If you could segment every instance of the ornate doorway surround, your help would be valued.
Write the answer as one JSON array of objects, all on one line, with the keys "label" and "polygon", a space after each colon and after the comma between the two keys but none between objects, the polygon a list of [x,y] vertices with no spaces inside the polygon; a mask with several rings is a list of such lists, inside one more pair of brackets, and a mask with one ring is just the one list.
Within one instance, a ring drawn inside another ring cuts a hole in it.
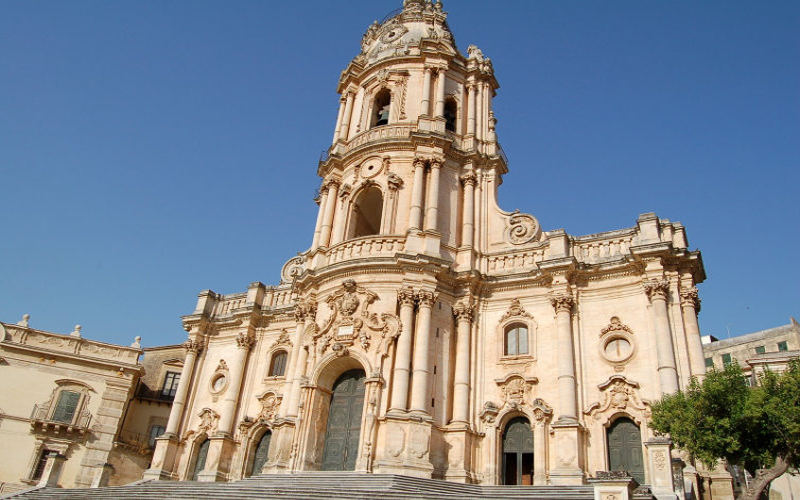
[{"label": "ornate doorway surround", "polygon": [[507,424],[503,437],[502,470],[503,485],[533,485],[534,456],[534,444],[533,433],[528,419],[524,417],[516,417]]},{"label": "ornate doorway surround", "polygon": [[321,470],[331,471],[336,470],[354,470],[358,453],[365,388],[364,382],[365,376],[364,370],[357,369],[348,371],[341,375],[333,385],[333,392],[330,405]]}]

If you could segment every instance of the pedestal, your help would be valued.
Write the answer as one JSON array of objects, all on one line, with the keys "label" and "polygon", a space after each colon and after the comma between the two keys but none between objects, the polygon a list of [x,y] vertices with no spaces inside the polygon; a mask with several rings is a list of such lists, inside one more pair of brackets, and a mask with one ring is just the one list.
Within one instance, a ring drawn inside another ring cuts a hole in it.
[{"label": "pedestal", "polygon": [[164,480],[175,479],[175,475],[173,471],[178,447],[178,441],[177,436],[164,434],[156,438],[155,448],[150,468],[143,473],[143,479],[148,480]]},{"label": "pedestal", "polygon": [[210,441],[204,470],[199,473],[197,480],[200,482],[218,482],[227,481],[232,459],[235,444],[231,436],[224,434],[218,434],[210,438]]},{"label": "pedestal", "polygon": [[634,478],[629,475],[625,472],[619,471],[608,472],[604,471],[598,471],[595,478],[588,479],[589,484],[593,485],[594,491],[594,500],[631,500],[633,497],[633,492],[638,485]]},{"label": "pedestal", "polygon": [[438,231],[432,230],[426,230],[424,233],[424,254],[432,257],[441,258],[441,235]]},{"label": "pedestal", "polygon": [[261,472],[270,474],[283,473],[289,473],[291,470],[291,456],[292,446],[295,430],[295,421],[287,419],[282,419],[273,425],[268,459]]},{"label": "pedestal", "polygon": [[92,480],[90,488],[96,488],[108,486],[109,479],[113,472],[114,468],[111,464],[105,463],[99,468],[97,470]]},{"label": "pedestal", "polygon": [[449,481],[463,483],[473,483],[474,479],[472,471],[473,465],[471,462],[472,455],[471,451],[474,445],[475,433],[469,429],[468,425],[461,423],[449,425],[444,432],[444,438],[448,451],[447,457],[448,467],[443,479]]},{"label": "pedestal", "polygon": [[584,481],[584,474],[580,466],[580,454],[579,449],[581,428],[579,422],[566,419],[560,419],[550,426],[553,432],[556,461],[555,468],[550,471],[550,482],[554,485],[581,485]]},{"label": "pedestal", "polygon": [[376,460],[373,466],[373,473],[399,474],[414,477],[431,478],[434,467],[430,461],[431,419],[427,416],[414,416],[407,414],[403,416],[387,416],[383,421],[379,431],[379,435],[383,443],[381,454]]},{"label": "pedestal", "polygon": [[654,438],[644,443],[647,451],[648,459],[648,471],[649,480],[653,494],[658,500],[667,499],[673,499],[677,500],[678,496],[675,492],[674,488],[672,472],[671,451],[671,440],[667,438]]}]

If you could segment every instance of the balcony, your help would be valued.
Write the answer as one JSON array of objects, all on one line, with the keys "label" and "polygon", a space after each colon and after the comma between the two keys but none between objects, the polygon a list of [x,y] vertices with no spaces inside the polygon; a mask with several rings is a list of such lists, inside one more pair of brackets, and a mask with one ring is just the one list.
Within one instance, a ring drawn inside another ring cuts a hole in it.
[{"label": "balcony", "polygon": [[167,394],[163,394],[161,390],[154,390],[143,384],[140,384],[136,390],[135,397],[139,399],[150,401],[160,402],[170,404],[174,401],[174,395]]},{"label": "balcony", "polygon": [[403,251],[405,243],[405,237],[401,236],[367,236],[348,240],[333,246],[327,250],[327,264],[329,265],[352,259],[356,259],[368,257],[389,257],[393,256],[397,253]]},{"label": "balcony", "polygon": [[49,403],[35,404],[32,411],[30,419],[31,426],[35,432],[44,433],[51,433],[63,436],[76,438],[84,436],[88,431],[91,420],[91,414],[86,411],[82,411],[73,416],[69,421],[53,420],[53,406]]}]

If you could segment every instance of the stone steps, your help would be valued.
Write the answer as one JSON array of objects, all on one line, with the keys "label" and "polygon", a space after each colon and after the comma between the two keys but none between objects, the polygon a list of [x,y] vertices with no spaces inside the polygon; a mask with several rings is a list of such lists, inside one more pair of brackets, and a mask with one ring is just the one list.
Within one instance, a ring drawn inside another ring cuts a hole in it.
[{"label": "stone steps", "polygon": [[284,499],[342,499],[355,500],[379,498],[383,500],[408,499],[522,499],[585,500],[594,499],[593,486],[484,486],[388,474],[369,474],[349,472],[304,472],[295,474],[261,475],[228,483],[203,483],[191,481],[144,481],[125,486],[108,487],[92,489],[74,489],[44,488],[15,493],[3,498],[26,499],[118,499],[177,500],[202,498],[206,500],[279,498]]}]

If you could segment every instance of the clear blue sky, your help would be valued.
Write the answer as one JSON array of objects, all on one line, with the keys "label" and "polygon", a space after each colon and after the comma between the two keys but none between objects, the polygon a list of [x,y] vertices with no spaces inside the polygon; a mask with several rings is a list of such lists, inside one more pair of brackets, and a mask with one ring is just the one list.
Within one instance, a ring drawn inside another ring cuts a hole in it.
[{"label": "clear blue sky", "polygon": [[[360,38],[369,23],[401,5],[401,0],[272,2],[258,1],[10,1],[3,2],[0,24],[0,321],[13,322],[30,312],[32,327],[67,333],[79,322],[88,338],[124,343],[141,334],[145,346],[178,342],[184,339],[179,317],[192,311],[199,291],[208,288],[224,293],[243,291],[252,280],[276,284],[283,262],[309,246],[316,216],[317,158],[330,142],[338,104],[335,88],[339,73],[358,51]],[[651,211],[686,225],[691,247],[701,249],[709,278],[701,287],[703,332],[723,337],[788,323],[789,315],[800,316],[798,169],[800,153],[800,1],[537,1],[497,2],[450,0],[444,6],[460,49],[474,42],[491,58],[501,87],[495,102],[499,138],[510,159],[510,171],[500,189],[500,206],[536,214],[545,229],[563,228],[577,235],[633,226],[639,213]]]}]

